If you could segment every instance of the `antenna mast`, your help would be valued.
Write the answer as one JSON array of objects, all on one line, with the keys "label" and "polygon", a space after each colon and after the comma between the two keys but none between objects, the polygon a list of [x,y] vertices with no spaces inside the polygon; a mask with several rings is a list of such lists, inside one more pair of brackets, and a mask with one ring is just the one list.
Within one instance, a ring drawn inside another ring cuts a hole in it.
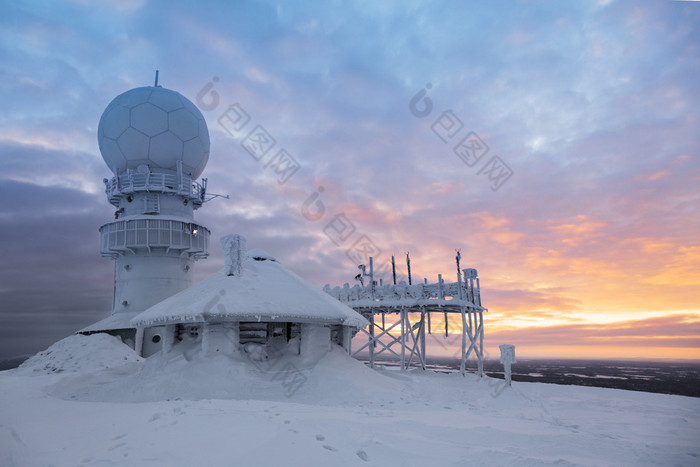
[{"label": "antenna mast", "polygon": [[409,252],[406,252],[407,271],[408,275],[408,279],[409,285],[412,285],[411,269],[410,265],[410,261]]}]

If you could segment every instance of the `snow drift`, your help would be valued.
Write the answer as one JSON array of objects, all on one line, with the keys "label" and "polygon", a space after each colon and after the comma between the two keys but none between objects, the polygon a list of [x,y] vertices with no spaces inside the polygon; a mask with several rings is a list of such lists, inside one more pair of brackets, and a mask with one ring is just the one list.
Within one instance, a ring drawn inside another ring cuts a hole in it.
[{"label": "snow drift", "polygon": [[171,353],[142,360],[114,337],[99,335],[69,337],[31,359],[20,369],[0,372],[0,466],[46,465],[67,466],[84,465],[221,465],[402,465],[697,465],[700,454],[700,399],[695,398],[597,388],[514,382],[512,388],[504,387],[502,380],[419,371],[370,370],[337,348],[311,358],[277,357],[273,351],[261,362],[221,355],[205,359],[196,347],[178,344]]}]

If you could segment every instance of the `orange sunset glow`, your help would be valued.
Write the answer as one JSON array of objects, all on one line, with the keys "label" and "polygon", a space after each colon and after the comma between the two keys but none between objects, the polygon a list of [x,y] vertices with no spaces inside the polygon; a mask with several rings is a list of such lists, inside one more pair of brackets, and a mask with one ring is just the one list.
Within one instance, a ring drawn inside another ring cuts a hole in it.
[{"label": "orange sunset glow", "polygon": [[[668,359],[700,359],[700,247],[682,244],[674,238],[679,232],[667,232],[649,222],[648,228],[658,231],[659,236],[625,237],[613,231],[610,221],[581,214],[560,221],[550,220],[539,227],[528,221],[496,217],[486,211],[466,216],[462,221],[471,226],[469,238],[462,250],[466,261],[480,270],[483,304],[487,307],[485,344],[487,357],[497,358],[499,343],[514,343],[523,358]],[[453,265],[448,261],[455,254],[441,245],[434,245],[434,249],[424,245],[413,250],[411,256],[414,275],[435,282],[438,272],[450,280],[457,280]],[[459,339],[442,337],[440,331],[444,325],[440,322],[429,343],[436,354],[451,356],[459,344]],[[462,325],[457,318],[448,326],[456,335]],[[405,264],[398,268],[405,275]]]}]

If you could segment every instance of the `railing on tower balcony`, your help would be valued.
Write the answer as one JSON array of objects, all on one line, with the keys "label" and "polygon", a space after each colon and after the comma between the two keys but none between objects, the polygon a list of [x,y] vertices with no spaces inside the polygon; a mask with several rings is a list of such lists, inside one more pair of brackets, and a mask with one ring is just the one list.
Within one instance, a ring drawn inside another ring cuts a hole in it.
[{"label": "railing on tower balcony", "polygon": [[109,202],[115,206],[119,206],[119,199],[125,195],[141,191],[155,191],[159,192],[177,194],[185,197],[198,207],[204,202],[206,193],[206,186],[192,180],[188,175],[173,173],[141,173],[130,170],[110,179],[104,179],[105,189]]},{"label": "railing on tower balcony", "polygon": [[100,252],[103,257],[115,257],[129,252],[134,253],[138,250],[147,250],[151,253],[154,248],[165,249],[166,254],[173,252],[179,254],[185,254],[198,258],[208,256],[208,251],[210,232],[207,228],[195,223],[172,220],[154,219],[128,219],[114,221],[104,225],[100,229],[101,238],[100,243]]}]

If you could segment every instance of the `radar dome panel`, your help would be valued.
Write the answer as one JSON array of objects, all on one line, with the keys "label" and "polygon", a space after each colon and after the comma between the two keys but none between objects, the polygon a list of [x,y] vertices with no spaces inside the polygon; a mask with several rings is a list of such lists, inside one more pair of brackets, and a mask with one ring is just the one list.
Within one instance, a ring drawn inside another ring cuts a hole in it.
[{"label": "radar dome panel", "polygon": [[178,154],[180,160],[182,160],[183,152],[183,142],[179,137],[171,132],[165,132],[151,138],[151,146],[150,159],[161,167],[166,168],[170,164],[173,154]]},{"label": "radar dome panel", "polygon": [[168,116],[169,122],[169,128],[171,132],[175,134],[184,142],[194,138],[198,136],[200,131],[199,122],[195,115],[193,115],[189,109],[182,108],[177,110],[170,112]]},{"label": "radar dome panel", "polygon": [[184,172],[192,178],[199,178],[209,158],[210,140],[206,123],[201,113],[194,104],[177,92],[159,87],[143,87],[130,90],[116,97],[106,108],[100,120],[98,131],[98,140],[101,153],[106,163],[116,175],[129,169],[135,170],[139,165],[144,164],[151,168],[176,170],[178,161],[182,162]]},{"label": "radar dome panel", "polygon": [[155,92],[150,95],[149,102],[152,104],[167,112],[168,112],[182,108],[183,106],[182,102],[177,94],[178,93],[174,93]]},{"label": "radar dome panel", "polygon": [[101,127],[102,133],[105,137],[115,140],[130,126],[130,110],[126,107],[120,105],[116,105],[105,111],[105,113],[109,112],[110,117],[105,120],[105,125]]},{"label": "radar dome panel", "polygon": [[203,144],[200,138],[194,138],[184,143],[184,151],[183,164],[193,168],[194,171],[202,171],[207,162],[207,159],[201,159],[199,156],[203,150]]},{"label": "radar dome panel", "polygon": [[[129,127],[117,140],[117,142],[122,154],[127,162],[132,161],[136,161],[147,160],[149,157],[149,144],[150,138],[133,127]],[[137,163],[134,168],[138,166]]]},{"label": "radar dome panel", "polygon": [[118,167],[126,165],[126,161],[123,156],[121,150],[116,141],[107,138],[103,138],[100,143],[100,150],[106,163],[115,174]]},{"label": "radar dome panel", "polygon": [[207,153],[205,159],[205,165],[209,154],[210,140],[207,126],[205,121],[203,118],[199,120],[199,135],[203,146],[207,148]]},{"label": "radar dome panel", "polygon": [[131,123],[132,127],[137,129],[150,137],[160,134],[168,130],[168,114],[163,110],[150,103],[144,103],[136,106],[131,109]]}]

